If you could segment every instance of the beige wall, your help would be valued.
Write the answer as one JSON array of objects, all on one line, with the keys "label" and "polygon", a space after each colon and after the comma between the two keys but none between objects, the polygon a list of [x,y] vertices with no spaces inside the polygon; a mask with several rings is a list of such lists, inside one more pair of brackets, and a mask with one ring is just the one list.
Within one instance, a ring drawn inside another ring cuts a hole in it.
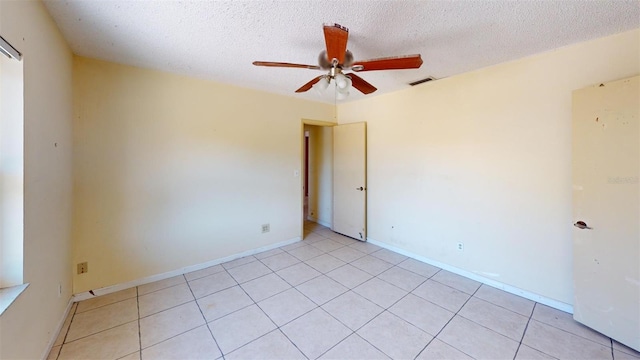
[{"label": "beige wall", "polygon": [[333,162],[332,139],[332,127],[328,126],[305,125],[305,130],[309,132],[310,137],[309,144],[309,170],[310,174],[309,185],[309,218],[326,226],[331,226],[333,210],[332,188],[333,184]]},{"label": "beige wall", "polygon": [[[640,68],[640,32],[637,30],[603,38],[520,60],[436,81],[398,92],[340,105],[337,110],[339,123],[368,121],[368,233],[370,238],[458,268],[568,304],[572,303],[572,263],[571,94],[574,89],[639,74]],[[464,242],[464,252],[456,251],[456,242]]]},{"label": "beige wall", "polygon": [[[47,345],[54,336],[71,296],[71,256],[72,136],[72,54],[40,1],[0,1],[0,34],[24,54],[24,258],[24,281],[32,284],[0,318],[0,359],[36,359],[46,355]],[[58,296],[58,284],[62,285],[62,296]]]},{"label": "beige wall", "polygon": [[[89,262],[89,273],[74,276],[74,293],[126,282],[225,257],[231,255],[301,236],[301,176],[294,176],[294,171],[301,171],[301,146],[300,131],[302,118],[332,119],[333,106],[154,71],[76,57],[74,71],[75,116],[74,129],[74,264],[83,261]],[[261,234],[261,224],[271,224],[269,233]]]}]

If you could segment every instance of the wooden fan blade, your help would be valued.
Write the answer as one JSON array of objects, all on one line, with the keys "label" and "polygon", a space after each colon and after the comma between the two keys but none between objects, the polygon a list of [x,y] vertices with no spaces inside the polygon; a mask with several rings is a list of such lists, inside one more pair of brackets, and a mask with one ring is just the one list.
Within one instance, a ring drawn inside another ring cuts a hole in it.
[{"label": "wooden fan blade", "polygon": [[252,64],[256,66],[277,67],[302,68],[312,69],[317,70],[322,69],[318,66],[292,63],[278,62],[256,61],[255,60]]},{"label": "wooden fan blade", "polygon": [[337,59],[339,64],[343,64],[347,47],[348,33],[348,29],[338,24],[326,24],[323,26],[325,39],[327,56],[327,60],[331,63],[332,59]]},{"label": "wooden fan blade", "polygon": [[313,79],[295,91],[297,93],[305,92],[307,91],[325,75],[321,75]]},{"label": "wooden fan blade", "polygon": [[348,73],[350,74],[346,74],[350,79],[351,77],[352,85],[352,86],[364,94],[369,94],[374,92],[378,89],[360,77],[353,73]]},{"label": "wooden fan blade", "polygon": [[[400,69],[415,69],[420,67],[423,62],[419,53],[415,55],[399,56],[366,60],[364,61],[356,61],[352,66],[352,70],[360,72],[361,71],[387,70]],[[360,66],[364,67],[361,70],[356,68]]]}]

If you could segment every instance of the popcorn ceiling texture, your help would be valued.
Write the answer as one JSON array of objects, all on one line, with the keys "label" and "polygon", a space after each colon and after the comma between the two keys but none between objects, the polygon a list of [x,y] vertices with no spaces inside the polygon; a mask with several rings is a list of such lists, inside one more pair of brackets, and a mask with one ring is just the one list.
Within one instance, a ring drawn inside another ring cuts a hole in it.
[{"label": "popcorn ceiling texture", "polygon": [[[294,90],[322,72],[315,70],[253,67],[253,60],[290,62],[315,65],[320,51],[324,49],[322,24],[336,22],[350,29],[349,48],[357,59],[363,59],[420,53],[425,61],[421,69],[360,73],[361,77],[379,88],[372,96],[407,88],[407,83],[429,76],[442,78],[592,39],[640,27],[640,1],[553,1],[352,1],[308,1],[74,1],[44,0],[45,4],[76,55],[155,69],[318,101],[333,102],[333,97],[321,96],[312,91],[302,94],[294,94]],[[349,101],[365,96],[353,90]]]}]

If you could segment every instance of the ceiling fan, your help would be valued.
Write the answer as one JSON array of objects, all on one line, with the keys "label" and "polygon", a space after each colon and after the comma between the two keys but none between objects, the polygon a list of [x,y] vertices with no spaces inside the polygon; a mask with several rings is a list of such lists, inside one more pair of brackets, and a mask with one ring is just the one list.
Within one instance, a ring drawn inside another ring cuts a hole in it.
[{"label": "ceiling fan", "polygon": [[[352,86],[364,94],[369,94],[374,92],[378,89],[354,73],[366,71],[406,69],[418,69],[423,63],[420,54],[372,59],[361,61],[354,61],[353,54],[347,49],[348,29],[338,24],[324,24],[323,27],[326,46],[326,50],[321,51],[318,58],[318,65],[309,65],[279,62],[256,61],[252,64],[257,66],[278,67],[301,68],[316,70],[328,70],[328,74],[318,76],[297,89],[296,93],[306,92],[313,87],[319,90],[323,90],[327,88],[332,79],[335,81],[338,99],[343,99],[349,94],[348,90]],[[347,70],[351,70],[351,73],[343,73]]]}]

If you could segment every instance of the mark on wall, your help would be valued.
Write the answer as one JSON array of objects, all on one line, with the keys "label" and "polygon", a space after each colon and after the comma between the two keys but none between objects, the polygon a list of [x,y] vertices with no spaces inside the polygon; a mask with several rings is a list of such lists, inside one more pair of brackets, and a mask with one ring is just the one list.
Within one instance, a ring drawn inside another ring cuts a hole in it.
[{"label": "mark on wall", "polygon": [[638,176],[617,176],[613,177],[608,177],[607,179],[607,183],[610,184],[638,184],[639,180]]},{"label": "mark on wall", "polygon": [[596,112],[595,117],[595,123],[604,130],[606,130],[608,126],[614,126],[618,125],[627,126],[631,124],[630,120],[634,118],[634,115],[624,111],[607,109],[607,107]]},{"label": "mark on wall", "polygon": [[478,271],[474,271],[474,273],[482,275],[486,277],[492,277],[497,278],[495,277],[500,277],[500,274],[496,273],[486,272]]}]

